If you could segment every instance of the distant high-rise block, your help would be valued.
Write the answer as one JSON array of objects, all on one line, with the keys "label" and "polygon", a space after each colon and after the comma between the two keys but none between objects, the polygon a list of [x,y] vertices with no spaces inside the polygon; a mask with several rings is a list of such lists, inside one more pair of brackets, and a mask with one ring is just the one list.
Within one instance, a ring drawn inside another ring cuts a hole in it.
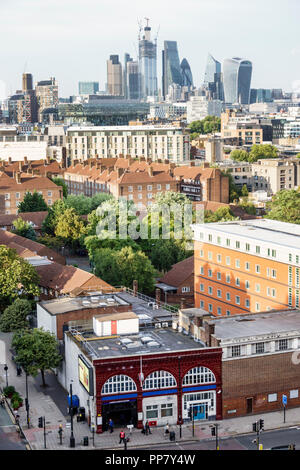
[{"label": "distant high-rise block", "polygon": [[207,84],[215,81],[215,74],[221,74],[221,63],[216,60],[211,54],[208,54],[206,68],[205,70],[204,83]]},{"label": "distant high-rise block", "polygon": [[169,89],[169,86],[173,83],[177,84],[181,86],[182,84],[182,76],[179,58],[177,46],[177,41],[164,41],[164,49],[162,52],[162,92],[164,99],[165,99]]},{"label": "distant high-rise block", "polygon": [[182,82],[182,86],[185,86],[189,88],[189,89],[193,87],[193,79],[191,69],[189,64],[187,60],[184,58],[181,63],[180,68],[181,66]]},{"label": "distant high-rise block", "polygon": [[225,59],[223,66],[223,76],[224,86],[225,102],[233,104],[236,103],[245,104],[249,104],[250,98],[250,88],[252,72],[252,63],[248,60],[243,59],[235,57],[231,59]]},{"label": "distant high-rise block", "polygon": [[58,84],[54,77],[52,77],[48,80],[37,82],[35,89],[36,93],[38,108],[38,119],[40,123],[42,120],[42,114],[45,109],[50,108],[57,108],[58,104]]},{"label": "distant high-rise block", "polygon": [[148,96],[157,96],[157,48],[156,41],[151,41],[151,28],[147,25],[144,29],[144,33],[143,37],[139,41],[139,69],[141,77],[141,94],[144,99]]},{"label": "distant high-rise block", "polygon": [[99,90],[99,82],[79,82],[79,95],[85,94],[88,95],[96,94]]},{"label": "distant high-rise block", "polygon": [[22,91],[34,90],[33,89],[33,79],[32,74],[26,73],[25,72],[22,76]]},{"label": "distant high-rise block", "polygon": [[111,55],[109,60],[107,60],[107,88],[108,94],[112,95],[119,96],[123,95],[123,87],[122,66],[119,60],[119,55]]}]

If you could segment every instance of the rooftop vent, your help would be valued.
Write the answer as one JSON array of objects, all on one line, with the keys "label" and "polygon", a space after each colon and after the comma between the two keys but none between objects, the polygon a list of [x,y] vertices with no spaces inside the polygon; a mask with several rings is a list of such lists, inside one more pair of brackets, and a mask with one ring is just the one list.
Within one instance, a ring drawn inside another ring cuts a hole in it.
[{"label": "rooftop vent", "polygon": [[129,344],[133,342],[131,339],[127,338],[124,338],[120,340],[120,343],[124,345],[125,345]]},{"label": "rooftop vent", "polygon": [[155,341],[151,341],[147,343],[147,346],[152,348],[153,347],[158,347],[161,345],[157,342]]},{"label": "rooftop vent", "polygon": [[149,343],[150,342],[154,340],[150,337],[142,337],[141,340],[142,343],[145,344]]}]

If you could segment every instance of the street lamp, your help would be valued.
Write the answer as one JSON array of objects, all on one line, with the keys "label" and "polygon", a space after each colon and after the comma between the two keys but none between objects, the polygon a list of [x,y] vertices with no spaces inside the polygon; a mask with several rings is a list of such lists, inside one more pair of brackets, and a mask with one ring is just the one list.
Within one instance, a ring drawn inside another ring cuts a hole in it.
[{"label": "street lamp", "polygon": [[[180,402],[181,400],[181,369],[180,364],[181,366],[181,356],[178,356],[178,360],[179,376],[179,386],[178,388],[179,396]],[[182,436],[182,417],[180,413],[179,417],[180,435],[180,439]],[[180,403],[181,407],[183,405]]]},{"label": "street lamp", "polygon": [[26,386],[26,391],[25,406],[27,414],[27,422],[28,430],[30,427],[29,409],[30,408],[29,404],[28,395],[28,376],[27,371],[28,370],[24,369],[25,370]]},{"label": "street lamp", "polygon": [[[73,410],[72,393],[72,384],[71,382],[70,384],[70,406],[71,424],[71,430],[70,443],[70,447],[73,448],[75,447],[75,440],[73,432]],[[72,382],[72,380],[70,381]]]},{"label": "street lamp", "polygon": [[6,363],[4,367],[4,368],[6,375],[6,387],[8,387],[8,373],[7,370],[8,372],[8,367]]}]

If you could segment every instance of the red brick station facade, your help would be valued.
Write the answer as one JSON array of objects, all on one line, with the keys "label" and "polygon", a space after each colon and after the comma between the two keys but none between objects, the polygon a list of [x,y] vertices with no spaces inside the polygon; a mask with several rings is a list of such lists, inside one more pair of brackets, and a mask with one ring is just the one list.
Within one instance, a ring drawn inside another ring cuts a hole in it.
[{"label": "red brick station facade", "polygon": [[[188,421],[189,409],[193,410],[195,420],[202,419],[222,419],[222,348],[200,348],[178,351],[154,353],[146,355],[129,355],[113,358],[94,359],[96,402],[97,425],[96,432],[101,433],[107,429],[108,421],[110,417],[115,423],[127,425],[129,422],[140,429],[147,419],[151,425],[178,424]],[[144,379],[141,386],[140,378]]]}]

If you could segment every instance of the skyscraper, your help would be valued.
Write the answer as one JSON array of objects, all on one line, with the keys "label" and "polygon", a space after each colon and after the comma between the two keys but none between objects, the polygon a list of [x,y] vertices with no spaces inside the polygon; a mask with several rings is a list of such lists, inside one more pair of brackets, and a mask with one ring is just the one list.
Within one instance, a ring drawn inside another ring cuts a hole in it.
[{"label": "skyscraper", "polygon": [[139,66],[141,77],[141,94],[144,99],[148,96],[157,96],[157,46],[156,41],[151,41],[151,29],[148,24],[148,18],[147,20],[147,24],[144,28],[144,34],[141,40],[139,37]]},{"label": "skyscraper", "polygon": [[99,82],[79,82],[79,95],[89,95],[96,94],[99,90]]},{"label": "skyscraper", "polygon": [[177,46],[177,41],[164,41],[164,48],[162,52],[162,92],[164,100],[168,94],[169,86],[173,83],[180,85],[182,85],[182,77],[180,64]]},{"label": "skyscraper", "polygon": [[24,92],[29,90],[33,90],[33,79],[32,74],[27,73],[23,73],[22,78],[22,89]]},{"label": "skyscraper", "polygon": [[231,59],[225,59],[223,66],[223,76],[224,86],[225,102],[233,104],[236,103],[245,104],[249,104],[250,98],[250,88],[252,72],[252,63],[248,60],[236,57]]},{"label": "skyscraper", "polygon": [[122,66],[119,60],[119,55],[111,55],[109,60],[107,60],[107,90],[110,95],[121,96],[123,93],[123,85],[122,70]]},{"label": "skyscraper", "polygon": [[191,69],[189,64],[187,60],[184,58],[180,64],[182,77],[182,86],[186,86],[189,89],[193,87],[193,79]]},{"label": "skyscraper", "polygon": [[139,65],[138,61],[134,61],[132,60],[127,63],[126,84],[127,82],[127,98],[136,100],[140,99],[140,87],[141,77],[139,71]]},{"label": "skyscraper", "polygon": [[215,81],[215,74],[221,74],[221,63],[216,60],[211,54],[208,54],[206,67],[205,71],[204,82],[206,85]]}]

